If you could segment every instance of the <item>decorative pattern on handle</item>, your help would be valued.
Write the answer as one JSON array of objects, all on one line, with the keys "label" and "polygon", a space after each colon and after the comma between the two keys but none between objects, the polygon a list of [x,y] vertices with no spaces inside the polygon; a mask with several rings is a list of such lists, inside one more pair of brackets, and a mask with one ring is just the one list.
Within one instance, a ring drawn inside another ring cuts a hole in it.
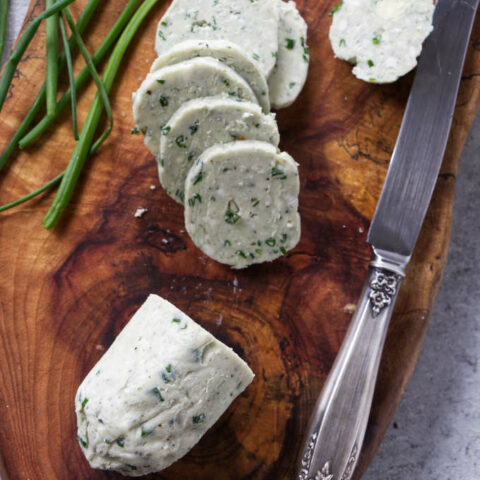
[{"label": "decorative pattern on handle", "polygon": [[383,269],[375,268],[374,271],[375,275],[374,279],[370,282],[370,286],[371,290],[369,296],[370,303],[374,316],[377,316],[383,309],[391,304],[393,297],[396,293],[399,282],[401,279],[400,275],[395,274]]},{"label": "decorative pattern on handle", "polygon": [[[311,463],[316,442],[318,434],[317,432],[314,432],[309,439],[306,446],[305,451],[301,460],[301,468],[297,480],[309,480],[309,471]],[[328,480],[333,480],[332,478]]]},{"label": "decorative pattern on handle", "polygon": [[350,480],[353,474],[355,468],[357,457],[358,449],[357,444],[354,444],[345,470],[341,478],[341,480]]}]

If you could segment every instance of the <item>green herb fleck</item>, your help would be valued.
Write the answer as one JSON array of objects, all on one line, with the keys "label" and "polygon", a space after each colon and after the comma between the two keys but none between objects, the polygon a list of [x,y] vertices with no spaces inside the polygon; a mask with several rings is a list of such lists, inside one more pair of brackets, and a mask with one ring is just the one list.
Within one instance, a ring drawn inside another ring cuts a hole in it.
[{"label": "green herb fleck", "polygon": [[168,27],[168,23],[165,21],[161,21],[161,25],[166,27],[167,25]]},{"label": "green herb fleck", "polygon": [[170,363],[168,366],[167,364],[166,371],[169,373],[173,372],[172,371],[172,366]]},{"label": "green herb fleck", "polygon": [[367,62],[369,67],[373,67],[374,66],[374,62],[373,61],[369,59]]},{"label": "green herb fleck", "polygon": [[176,196],[180,199],[183,204],[184,201],[184,192],[179,189],[177,189],[175,193]]},{"label": "green herb fleck", "polygon": [[198,122],[195,123],[189,126],[189,128],[191,135],[193,135],[198,131],[199,125],[198,127]]},{"label": "green herb fleck", "polygon": [[276,245],[276,240],[272,237],[265,240],[265,242],[268,246],[273,247]]},{"label": "green herb fleck", "polygon": [[88,448],[88,440],[84,440],[81,436],[77,436],[77,439],[82,446],[84,448]]},{"label": "green herb fleck", "polygon": [[187,159],[189,162],[193,160],[194,156],[194,153],[190,152],[192,153],[189,153]]},{"label": "green herb fleck", "polygon": [[272,177],[277,177],[281,180],[283,180],[287,178],[287,177],[284,173],[284,171],[276,167],[272,167],[271,172]]},{"label": "green herb fleck", "polygon": [[242,250],[238,250],[234,253],[237,255],[241,257],[242,258],[246,259],[247,257],[244,251]]},{"label": "green herb fleck", "polygon": [[290,50],[294,49],[295,45],[295,40],[290,38],[285,38],[285,48]]},{"label": "green herb fleck", "polygon": [[118,438],[116,441],[116,443],[119,447],[124,448],[125,442],[124,438]]},{"label": "green herb fleck", "polygon": [[158,30],[158,35],[162,40],[166,41],[166,38],[162,30]]},{"label": "green herb fleck", "polygon": [[289,88],[293,88],[296,84],[296,82],[290,82],[289,84]]},{"label": "green herb fleck", "polygon": [[339,11],[342,7],[344,2],[342,0],[330,11],[329,15],[330,17],[332,16]]},{"label": "green herb fleck", "polygon": [[374,77],[370,78],[369,77],[369,82],[372,83],[376,83],[376,78],[372,78]]},{"label": "green herb fleck", "polygon": [[259,61],[260,60],[260,56],[256,53],[253,53],[252,56],[255,60]]},{"label": "green herb fleck", "polygon": [[240,219],[239,210],[240,210],[238,206],[234,200],[230,200],[227,206],[227,210],[224,217],[225,222],[229,224],[233,224],[237,223]]},{"label": "green herb fleck", "polygon": [[138,128],[137,127],[133,127],[135,128],[131,129],[130,133],[135,135],[139,135],[139,133],[140,133]]},{"label": "green herb fleck", "polygon": [[276,60],[278,57],[278,52],[271,52],[273,58],[274,57]]},{"label": "green herb fleck", "polygon": [[341,40],[340,38],[339,45],[341,47],[345,47],[346,45],[346,41],[343,37]]},{"label": "green herb fleck", "polygon": [[195,195],[188,200],[188,202],[191,207],[195,206],[195,205],[198,200],[198,203],[202,203],[202,198],[200,194],[198,193],[195,194]]},{"label": "green herb fleck", "polygon": [[164,401],[164,399],[160,391],[157,387],[154,387],[151,391],[152,394],[156,396],[159,401],[162,402]]},{"label": "green herb fleck", "polygon": [[200,171],[192,180],[192,184],[195,185],[202,181],[203,179],[203,171]]},{"label": "green herb fleck", "polygon": [[255,248],[255,253],[257,253],[257,255],[261,256],[263,253],[262,249],[258,249],[260,248],[256,249]]},{"label": "green herb fleck", "polygon": [[144,437],[150,435],[155,430],[151,429],[153,430],[146,430],[142,424],[141,429],[141,437]]},{"label": "green herb fleck", "polygon": [[81,403],[81,410],[79,411],[84,412],[84,409],[89,400],[86,396]]},{"label": "green herb fleck", "polygon": [[181,319],[175,317],[175,318],[172,319],[172,323],[180,323],[181,321]]},{"label": "green herb fleck", "polygon": [[169,105],[169,99],[167,97],[163,96],[161,96],[159,100],[160,103],[162,107],[165,107]]},{"label": "green herb fleck", "polygon": [[161,131],[163,135],[167,135],[171,130],[171,127],[170,126],[166,126],[162,128]]},{"label": "green herb fleck", "polygon": [[192,419],[193,423],[195,424],[199,424],[204,422],[206,418],[206,414],[205,413],[201,413],[201,414],[193,416]]},{"label": "green herb fleck", "polygon": [[280,246],[279,249],[283,256],[287,256],[287,252],[284,246]]},{"label": "green herb fleck", "polygon": [[260,201],[256,198],[251,198],[251,202],[253,207],[254,207],[258,206],[259,202]]},{"label": "green herb fleck", "polygon": [[382,39],[382,35],[380,34],[378,34],[373,37],[372,41],[374,45],[378,45],[380,44]]},{"label": "green herb fleck", "polygon": [[137,470],[137,467],[131,464],[124,464],[132,470]]},{"label": "green herb fleck", "polygon": [[280,241],[281,243],[285,243],[287,239],[287,235],[286,233],[282,233]]},{"label": "green herb fleck", "polygon": [[224,242],[224,246],[231,246],[231,243],[227,238]]},{"label": "green herb fleck", "polygon": [[186,139],[184,135],[178,135],[175,141],[178,147],[181,148],[185,148],[187,147],[186,143]]},{"label": "green herb fleck", "polygon": [[163,79],[157,79],[157,82],[160,84],[164,84],[165,82],[165,80]]}]

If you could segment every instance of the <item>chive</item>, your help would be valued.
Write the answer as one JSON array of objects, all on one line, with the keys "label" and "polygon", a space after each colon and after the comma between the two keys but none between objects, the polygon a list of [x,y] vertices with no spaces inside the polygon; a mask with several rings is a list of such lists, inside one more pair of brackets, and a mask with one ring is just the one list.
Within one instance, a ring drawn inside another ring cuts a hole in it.
[{"label": "chive", "polygon": [[108,136],[111,132],[113,128],[113,115],[107,91],[102,81],[99,76],[86,47],[77,29],[69,8],[67,6],[63,12],[63,13],[75,38],[80,51],[90,71],[90,73],[97,87],[98,93],[101,99],[107,116],[109,121],[109,125],[106,130],[92,147],[90,152],[93,153]]},{"label": "chive", "polygon": [[3,55],[3,53],[5,42],[7,28],[8,12],[8,4],[9,4],[8,0],[2,0],[0,3],[0,62]]},{"label": "chive", "polygon": [[253,207],[254,207],[258,206],[259,202],[260,201],[256,198],[251,198],[251,202]]},{"label": "chive", "polygon": [[84,448],[88,448],[88,438],[87,440],[83,439],[79,434],[77,437],[77,439],[82,446]]},{"label": "chive", "polygon": [[161,21],[161,25],[164,26],[168,26],[168,23],[164,21]]},{"label": "chive", "polygon": [[[0,156],[0,170],[5,166],[10,156],[16,148],[19,141],[27,132],[30,125],[40,111],[44,104],[46,96],[46,85],[44,82],[32,106],[16,131],[5,149]],[[100,0],[88,0],[88,2],[81,14],[77,23],[77,27],[80,32],[84,30],[91,18]],[[65,53],[63,50],[59,57],[59,66],[63,67],[65,63]],[[72,37],[69,42],[71,48],[75,47],[75,39]],[[51,120],[49,124],[54,121],[51,117],[47,117]]]},{"label": "chive", "polygon": [[177,318],[173,318],[172,321],[172,323],[180,323],[181,321],[181,319]]},{"label": "chive", "polygon": [[[96,65],[104,58],[106,54],[123,30],[136,8],[140,0],[130,0],[124,9],[112,28],[96,51],[92,56],[92,62]],[[22,130],[19,135],[15,134],[16,140],[21,139],[18,143],[20,148],[25,148],[29,145],[45,131],[56,119],[70,101],[71,90],[68,89],[57,104],[55,116],[46,116],[25,136],[26,130],[39,109],[33,114],[32,118]],[[75,84],[77,90],[84,85],[90,76],[88,65],[81,70],[76,79]],[[76,27],[79,33],[85,28],[85,25],[80,25],[80,18]],[[100,0],[93,0],[96,6]],[[76,38],[72,36],[71,42]],[[0,169],[2,164],[0,162]]]},{"label": "chive", "polygon": [[282,233],[280,241],[281,243],[285,243],[287,239],[287,235],[286,233]]},{"label": "chive", "polygon": [[259,55],[257,53],[253,53],[252,56],[255,60],[259,61],[260,59]]},{"label": "chive", "polygon": [[124,438],[118,438],[116,441],[116,443],[119,447],[124,448],[125,442]]},{"label": "chive", "polygon": [[378,34],[373,37],[372,41],[374,45],[379,45],[381,43],[382,35],[380,34]]},{"label": "chive", "polygon": [[[102,114],[102,102],[99,92],[97,92],[82,130],[79,141],[77,143],[54,201],[43,222],[46,228],[53,228],[58,221],[70,200],[81,172],[83,166],[89,154],[92,141]],[[104,79],[105,91],[108,92],[111,88],[115,79],[117,72],[126,50],[143,20],[159,0],[145,0],[133,16],[123,32],[114,49],[105,70]]]},{"label": "chive", "polygon": [[[55,112],[58,83],[58,50],[59,46],[58,37],[58,25],[57,20],[58,14],[55,14],[46,19],[46,97],[47,115],[53,115]],[[46,0],[45,4],[47,9],[55,5],[56,0]]]},{"label": "chive", "polygon": [[154,430],[153,429],[151,430],[146,430],[142,424],[141,429],[141,437],[144,437],[149,435],[153,433]]},{"label": "chive", "polygon": [[166,371],[169,373],[173,372],[172,371],[172,365],[170,364],[168,364],[166,368]]},{"label": "chive", "polygon": [[[71,52],[68,40],[65,23],[62,13],[59,16],[59,22],[62,39],[64,46],[65,55],[66,61],[70,87],[71,91],[71,102],[72,116],[73,132],[75,140],[79,140],[78,130],[77,111],[76,107],[77,103],[76,95],[75,80]],[[55,100],[55,109],[56,107],[56,98]],[[48,89],[47,92],[48,95]]]},{"label": "chive", "polygon": [[279,249],[283,256],[287,256],[287,252],[284,246],[280,246]]},{"label": "chive", "polygon": [[161,131],[163,135],[166,135],[170,132],[171,128],[170,126],[166,126],[162,128]]},{"label": "chive", "polygon": [[346,46],[346,41],[343,37],[341,40],[340,38],[339,45],[339,46],[344,47]]},{"label": "chive", "polygon": [[185,148],[187,147],[186,143],[186,139],[185,136],[181,135],[178,135],[175,141],[178,147],[181,148]]},{"label": "chive", "polygon": [[284,173],[284,171],[276,167],[272,167],[271,172],[272,177],[279,177],[280,180],[283,180],[287,178],[287,177]]},{"label": "chive", "polygon": [[227,206],[227,210],[224,217],[224,221],[229,224],[233,224],[237,223],[240,219],[241,218],[238,212],[240,210],[238,206],[234,200],[230,200]]},{"label": "chive", "polygon": [[75,0],[61,0],[50,8],[47,9],[37,16],[28,26],[20,38],[7,61],[2,75],[0,79],[0,111],[3,105],[14,74],[19,63],[24,53],[34,36],[41,22],[45,19],[53,15],[74,1]]},{"label": "chive", "polygon": [[88,398],[84,398],[84,399],[81,403],[81,411],[83,412],[85,407],[89,400]]},{"label": "chive", "polygon": [[154,387],[151,391],[152,394],[156,396],[159,401],[162,402],[164,401],[164,399],[160,391],[157,387]]},{"label": "chive", "polygon": [[330,11],[329,15],[330,17],[332,16],[336,13],[342,8],[343,4],[343,0],[342,0]]},{"label": "chive", "polygon": [[204,413],[199,414],[201,415],[194,415],[192,418],[193,423],[197,424],[199,423],[203,423],[207,417]]},{"label": "chive", "polygon": [[246,259],[247,257],[244,251],[242,250],[238,250],[234,253],[242,258]]},{"label": "chive", "polygon": [[6,204],[0,207],[0,212],[5,211],[12,208],[24,203],[56,185],[60,182],[64,174],[64,171],[57,176],[41,187],[33,192],[19,199],[8,204]]},{"label": "chive", "polygon": [[268,246],[273,247],[276,245],[276,241],[275,239],[271,237],[272,238],[270,238],[266,240],[265,241],[265,242]]},{"label": "chive", "polygon": [[198,123],[194,123],[194,124],[189,126],[189,129],[191,133],[191,135],[193,135],[197,132],[199,127],[198,128]]},{"label": "chive", "polygon": [[188,203],[191,207],[195,206],[197,200],[199,202],[197,203],[202,203],[202,198],[200,194],[196,193],[195,195],[188,200]]},{"label": "chive", "polygon": [[132,470],[137,470],[137,467],[131,464],[124,464]]},{"label": "chive", "polygon": [[160,84],[164,84],[165,82],[165,80],[163,79],[157,79],[157,82]]},{"label": "chive", "polygon": [[290,38],[285,38],[285,43],[286,41],[285,48],[288,49],[294,49],[295,45],[295,40]]},{"label": "chive", "polygon": [[161,96],[159,101],[160,101],[161,106],[164,107],[169,105],[169,101],[167,97],[163,96]]},{"label": "chive", "polygon": [[374,63],[370,58],[367,62],[369,67],[373,67],[374,65]]},{"label": "chive", "polygon": [[231,246],[231,243],[227,238],[224,242],[224,246]]},{"label": "chive", "polygon": [[201,170],[192,180],[192,184],[195,185],[202,181],[203,179],[203,173]]},{"label": "chive", "polygon": [[130,130],[130,133],[135,135],[139,135],[140,132],[139,131],[137,127],[134,127],[134,128]]}]

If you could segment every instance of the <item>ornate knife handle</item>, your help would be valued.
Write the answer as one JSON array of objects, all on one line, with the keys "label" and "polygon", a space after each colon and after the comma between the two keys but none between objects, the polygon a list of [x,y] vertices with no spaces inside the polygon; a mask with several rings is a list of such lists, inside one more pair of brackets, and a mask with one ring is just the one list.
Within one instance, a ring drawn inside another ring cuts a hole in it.
[{"label": "ornate knife handle", "polygon": [[409,258],[391,254],[377,250],[371,264],[367,279],[347,334],[317,402],[309,424],[304,445],[299,457],[296,480],[349,480],[353,474],[362,445],[369,416],[379,365],[389,323],[398,292]]}]

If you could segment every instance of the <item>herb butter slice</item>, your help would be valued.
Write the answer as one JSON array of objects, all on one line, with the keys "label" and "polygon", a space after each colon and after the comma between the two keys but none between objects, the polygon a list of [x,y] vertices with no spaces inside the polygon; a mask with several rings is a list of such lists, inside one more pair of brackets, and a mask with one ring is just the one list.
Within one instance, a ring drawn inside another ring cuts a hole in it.
[{"label": "herb butter slice", "polygon": [[280,17],[278,35],[278,55],[276,64],[268,81],[271,106],[278,109],[290,106],[297,98],[304,86],[307,76],[310,58],[307,43],[307,24],[297,9],[294,1],[287,2],[279,1],[280,7]]},{"label": "herb butter slice", "polygon": [[125,475],[138,476],[162,470],[185,455],[218,419],[233,401],[251,382],[254,376],[248,365],[232,351],[169,302],[156,295],[150,295],[79,387],[75,401],[75,407],[78,424],[78,441],[90,465],[95,468],[118,471]]},{"label": "herb butter slice", "polygon": [[281,153],[271,144],[259,141],[247,140],[245,141],[213,146],[204,152],[190,171],[185,182],[185,223],[187,231],[196,245],[207,255],[219,262],[238,268],[243,268],[252,264],[270,261],[284,255],[299,242],[300,234],[300,217],[298,213],[299,178],[297,164],[287,153]]},{"label": "herb butter slice", "polygon": [[187,39],[210,40],[226,40],[241,47],[245,54],[252,58],[266,79],[274,67],[277,48],[277,36],[279,16],[278,0],[174,0],[158,25],[155,47],[157,54],[161,55],[177,44]]},{"label": "herb butter slice", "polygon": [[335,55],[355,65],[353,72],[358,78],[371,83],[388,83],[393,82],[410,71],[416,66],[417,58],[421,52],[423,42],[433,29],[432,24],[434,5],[432,0],[342,0],[331,12],[333,20],[330,30],[330,41]]},{"label": "herb butter slice", "polygon": [[254,92],[258,101],[265,113],[270,112],[269,92],[267,82],[257,66],[252,59],[248,58],[246,54],[236,45],[223,40],[188,40],[174,46],[155,60],[151,67],[151,72],[168,65],[176,64],[189,59],[206,56],[215,58],[236,71],[241,76],[245,79]]},{"label": "herb butter slice", "polygon": [[240,102],[220,97],[208,97],[189,101],[184,104],[169,120],[170,131],[161,137],[159,157],[157,157],[160,182],[170,196],[180,203],[184,203],[184,189],[186,176],[197,158],[208,148],[216,144],[247,140],[259,140],[268,142],[275,146],[279,145],[279,134],[274,115],[264,115],[259,106],[249,102]]},{"label": "herb butter slice", "polygon": [[148,74],[138,90],[134,95],[133,106],[133,115],[136,126],[145,136],[144,140],[145,144],[155,156],[159,153],[161,136],[169,133],[170,127],[167,122],[176,110],[185,102],[194,98],[220,95],[236,100],[246,100],[257,103],[255,95],[245,80],[232,69],[216,59],[205,57],[188,60],[174,65],[164,67]]}]

